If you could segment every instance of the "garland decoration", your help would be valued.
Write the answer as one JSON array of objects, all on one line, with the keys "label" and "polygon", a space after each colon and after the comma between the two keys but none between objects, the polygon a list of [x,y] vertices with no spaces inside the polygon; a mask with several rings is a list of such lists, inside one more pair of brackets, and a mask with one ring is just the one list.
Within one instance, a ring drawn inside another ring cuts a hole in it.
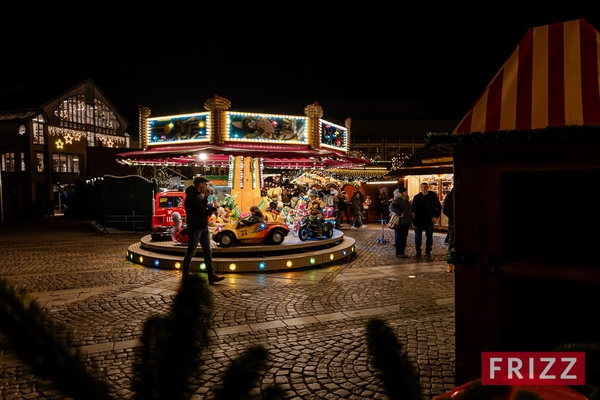
[{"label": "garland decoration", "polygon": [[539,129],[527,130],[508,130],[488,132],[474,132],[461,134],[439,133],[428,132],[425,139],[426,145],[449,145],[507,143],[513,144],[537,141],[546,141],[550,142],[595,139],[600,138],[600,125],[568,125],[566,126],[558,126]]}]

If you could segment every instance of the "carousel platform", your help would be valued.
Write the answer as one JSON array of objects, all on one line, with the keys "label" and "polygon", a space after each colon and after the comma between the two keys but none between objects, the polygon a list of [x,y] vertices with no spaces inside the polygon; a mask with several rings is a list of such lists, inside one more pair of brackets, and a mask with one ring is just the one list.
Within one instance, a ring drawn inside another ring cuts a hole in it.
[{"label": "carousel platform", "polygon": [[[355,256],[356,252],[355,240],[344,236],[343,232],[336,229],[332,237],[328,239],[309,239],[305,242],[290,234],[285,239],[280,245],[258,244],[246,245],[235,245],[225,248],[220,248],[214,241],[212,246],[213,264],[215,272],[220,273],[277,271],[313,267],[338,262],[346,261]],[[181,269],[183,258],[187,249],[187,244],[178,244],[171,241],[153,241],[150,235],[146,235],[138,242],[129,246],[127,256],[131,262],[149,267],[176,270]],[[206,270],[200,245],[191,265],[191,271],[200,272]]]}]

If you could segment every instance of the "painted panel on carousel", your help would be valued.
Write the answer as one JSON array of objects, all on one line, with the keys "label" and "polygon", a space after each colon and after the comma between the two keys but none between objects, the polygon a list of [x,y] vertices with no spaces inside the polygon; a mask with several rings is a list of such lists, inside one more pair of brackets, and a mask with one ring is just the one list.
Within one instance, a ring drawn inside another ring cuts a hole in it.
[{"label": "painted panel on carousel", "polygon": [[152,118],[148,118],[148,145],[159,144],[163,145],[168,143],[205,142],[210,140],[209,124],[209,113],[199,113],[195,114],[180,115]]},{"label": "painted panel on carousel", "polygon": [[296,144],[300,143],[307,144],[307,127],[308,121],[306,117],[299,117],[279,115],[254,114],[229,112],[227,115],[227,140],[242,140],[246,139],[253,140],[292,143]]},{"label": "painted panel on carousel", "polygon": [[338,150],[347,151],[347,128],[346,128],[324,120],[321,120],[321,146],[326,147],[332,148]]}]

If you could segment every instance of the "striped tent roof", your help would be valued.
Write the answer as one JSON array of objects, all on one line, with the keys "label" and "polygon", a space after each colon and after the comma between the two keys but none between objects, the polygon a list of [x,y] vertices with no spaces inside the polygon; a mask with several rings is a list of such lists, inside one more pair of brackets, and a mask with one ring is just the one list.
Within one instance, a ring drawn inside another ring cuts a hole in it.
[{"label": "striped tent roof", "polygon": [[570,21],[530,28],[515,50],[456,128],[453,133],[488,132],[507,130],[528,130],[555,126],[578,125],[600,125],[600,87],[599,83],[600,45],[600,33],[583,19]]}]

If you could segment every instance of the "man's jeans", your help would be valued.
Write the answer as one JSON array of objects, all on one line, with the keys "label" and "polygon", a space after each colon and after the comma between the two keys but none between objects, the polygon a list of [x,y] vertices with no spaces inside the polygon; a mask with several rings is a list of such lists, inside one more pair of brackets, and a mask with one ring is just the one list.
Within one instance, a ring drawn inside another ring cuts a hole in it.
[{"label": "man's jeans", "polygon": [[199,242],[202,249],[204,261],[206,266],[208,275],[214,275],[214,270],[212,260],[212,252],[210,244],[210,233],[208,228],[202,229],[191,229],[187,228],[188,236],[188,247],[184,258],[182,270],[184,274],[190,273],[190,266],[192,257],[195,255]]},{"label": "man's jeans", "polygon": [[424,226],[420,225],[414,225],[415,242],[415,246],[416,254],[419,255],[421,254],[422,238],[422,234],[424,230],[426,235],[426,240],[425,251],[427,255],[431,254],[433,243],[433,237],[434,225],[433,221]]}]

